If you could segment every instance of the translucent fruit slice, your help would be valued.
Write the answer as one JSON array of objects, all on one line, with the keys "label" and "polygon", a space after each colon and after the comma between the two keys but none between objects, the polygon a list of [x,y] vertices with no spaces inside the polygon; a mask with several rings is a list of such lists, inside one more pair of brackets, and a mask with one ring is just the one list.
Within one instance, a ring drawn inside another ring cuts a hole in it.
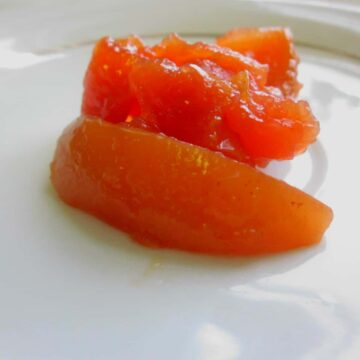
[{"label": "translucent fruit slice", "polygon": [[213,254],[231,255],[258,254],[280,251],[318,243],[332,219],[332,211],[325,205],[305,193],[239,162],[227,158],[219,154],[163,135],[132,128],[124,124],[114,124],[93,118],[80,118],[68,127],[59,140],[51,170],[52,181],[60,197],[69,204],[86,211],[127,232],[137,241],[150,246]]},{"label": "translucent fruit slice", "polygon": [[254,77],[260,86],[264,86],[267,82],[268,66],[266,63],[261,64],[251,58],[238,53],[227,48],[218,46],[214,44],[210,44],[202,42],[197,42],[193,44],[187,42],[176,34],[171,34],[160,43],[152,48],[152,50],[158,58],[164,58],[172,61],[178,65],[197,64],[205,60],[211,61],[216,64],[224,70],[233,75],[245,70],[249,71]]},{"label": "translucent fruit slice", "polygon": [[240,90],[240,97],[235,98],[232,104],[228,107],[224,116],[225,121],[230,129],[236,133],[244,151],[248,155],[250,159],[275,159],[279,160],[290,159],[303,152],[307,149],[308,145],[314,142],[320,130],[319,123],[313,115],[309,105],[306,101],[297,101],[274,94],[268,90],[260,91],[252,80],[250,74],[245,72],[238,75],[236,84]]},{"label": "translucent fruit slice", "polygon": [[315,141],[319,131],[319,125],[306,102],[285,98],[280,94],[274,94],[268,89],[260,90],[249,71],[240,72],[230,81],[221,80],[206,73],[197,65],[185,65],[180,67],[165,61],[140,59],[134,65],[130,74],[131,89],[140,105],[141,116],[147,122],[158,125],[158,131],[181,140],[213,150],[222,152],[229,157],[254,165],[264,166],[271,159],[289,159],[306,150],[307,146]]},{"label": "translucent fruit slice", "polygon": [[289,95],[296,96],[301,88],[301,84],[297,80],[297,67],[299,60],[293,44],[292,36],[289,29],[277,27],[272,27],[268,28],[237,28],[230,31],[217,39],[217,43],[221,46],[229,48],[259,61],[260,63],[269,65],[269,69],[267,85],[271,86],[280,87],[285,95]]},{"label": "translucent fruit slice", "polygon": [[213,78],[206,73],[197,65],[191,64],[180,67],[168,60],[151,60],[139,59],[134,65],[130,74],[131,89],[139,103],[141,116],[147,123],[154,124],[160,132],[186,142],[206,147],[213,150],[220,150],[219,144],[225,137],[220,137],[225,131],[222,116],[225,106],[230,103],[230,97],[233,90],[230,86]]},{"label": "translucent fruit slice", "polygon": [[94,49],[84,80],[84,89],[82,105],[82,113],[87,115],[98,116],[107,121],[115,123],[125,120],[129,114],[137,113],[137,104],[130,92],[129,86],[128,75],[133,62],[139,57],[147,57],[151,56],[151,52],[146,48],[137,36],[132,36],[122,39],[115,39],[108,37],[103,38],[98,41]]}]

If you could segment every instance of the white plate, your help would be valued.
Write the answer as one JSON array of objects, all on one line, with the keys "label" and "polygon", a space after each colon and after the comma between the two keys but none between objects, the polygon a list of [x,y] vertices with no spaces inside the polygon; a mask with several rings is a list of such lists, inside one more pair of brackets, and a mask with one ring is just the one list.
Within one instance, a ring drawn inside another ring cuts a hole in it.
[{"label": "white plate", "polygon": [[[300,3],[294,2],[185,1],[171,3],[167,1],[101,1],[87,1],[2,1],[0,17],[0,126],[0,287],[0,359],[250,359],[327,359],[360,359],[360,233],[359,229],[360,79],[360,12],[357,1]],[[320,246],[269,257],[234,259],[215,258],[147,249],[130,242],[126,236],[95,219],[66,206],[58,200],[49,182],[49,167],[56,140],[62,130],[79,112],[82,78],[91,52],[90,42],[104,34],[123,35],[132,31],[151,36],[173,31],[204,36],[219,33],[236,25],[272,25],[291,25],[301,45],[300,79],[305,83],[302,95],[309,100],[321,123],[322,130],[319,141],[309,152],[290,163],[273,164],[267,171],[308,191],[333,207],[336,218]]]}]

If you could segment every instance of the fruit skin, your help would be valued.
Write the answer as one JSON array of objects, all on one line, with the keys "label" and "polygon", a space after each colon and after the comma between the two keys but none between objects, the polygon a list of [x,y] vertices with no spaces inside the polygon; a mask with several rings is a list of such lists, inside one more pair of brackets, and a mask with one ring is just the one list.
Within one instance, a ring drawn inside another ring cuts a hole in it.
[{"label": "fruit skin", "polygon": [[267,85],[281,88],[282,92],[287,96],[296,96],[301,88],[301,84],[297,80],[297,67],[299,59],[294,47],[291,31],[287,28],[275,27],[267,28],[236,28],[226,33],[217,39],[217,44],[228,48],[250,57],[263,64],[269,64],[269,69]]},{"label": "fruit skin", "polygon": [[127,232],[137,241],[149,246],[178,249],[187,251],[220,255],[252,255],[283,251],[319,242],[332,219],[332,212],[330,208],[308,195],[247,165],[227,158],[220,154],[165,136],[129,127],[125,124],[112,124],[99,119],[82,117],[72,123],[60,137],[51,167],[51,179],[58,194],[66,203],[90,213],[114,226]]}]

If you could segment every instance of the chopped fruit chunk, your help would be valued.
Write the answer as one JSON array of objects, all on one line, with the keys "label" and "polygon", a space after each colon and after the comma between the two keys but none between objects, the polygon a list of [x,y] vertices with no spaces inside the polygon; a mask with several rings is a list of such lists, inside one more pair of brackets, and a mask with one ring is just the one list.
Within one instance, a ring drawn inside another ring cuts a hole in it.
[{"label": "chopped fruit chunk", "polygon": [[203,42],[198,42],[194,44],[190,44],[175,34],[172,34],[167,37],[159,44],[153,47],[153,50],[157,57],[168,59],[174,62],[178,65],[196,64],[202,61],[210,61],[215,64],[216,64],[225,71],[233,75],[241,71],[247,70],[252,73],[259,85],[264,86],[267,80],[268,66],[260,64],[251,58],[242,55],[229,49],[212,44],[207,44]]},{"label": "chopped fruit chunk", "polygon": [[[270,51],[268,59],[259,55],[259,60],[268,61],[272,70],[271,87],[264,86],[267,80],[267,65],[261,65],[252,59],[231,50],[215,45],[210,45],[200,42],[191,45],[173,33],[153,48],[144,45],[140,39],[133,36],[128,38],[115,40],[110,38],[101,39],[96,46],[85,77],[82,111],[83,115],[96,116],[113,123],[126,122],[131,126],[144,128],[155,132],[159,132],[193,144],[202,146],[251,165],[264,166],[273,159],[290,159],[303,151],[315,140],[319,130],[318,122],[313,116],[307,103],[284,97],[283,92],[286,80],[282,75],[286,56],[279,53],[276,58]],[[230,39],[235,34],[250,35],[247,44],[253,41],[256,54],[262,54],[278,36],[283,39],[279,46],[281,51],[285,53],[285,43],[288,49],[288,63],[291,54],[293,62],[296,58],[294,51],[289,53],[292,44],[286,30],[282,29],[259,30],[264,39],[260,42],[260,35],[255,36],[253,30],[236,31],[227,35]],[[282,90],[275,87],[274,78],[280,79],[278,83]],[[293,75],[296,81],[296,61]]]},{"label": "chopped fruit chunk", "polygon": [[181,140],[215,150],[219,150],[220,142],[224,140],[221,136],[226,130],[222,121],[224,107],[229,101],[232,92],[232,88],[207,75],[198,65],[186,65],[179,67],[168,60],[158,60],[152,61],[140,59],[133,67],[130,77],[132,89],[140,105],[141,116],[147,123],[154,124],[158,131]]},{"label": "chopped fruit chunk", "polygon": [[[306,150],[307,146],[315,141],[319,131],[319,124],[312,114],[309,106],[306,101],[295,101],[291,99],[275,95],[269,91],[259,91],[246,73],[242,78],[241,82],[242,90],[242,98],[236,98],[226,113],[225,120],[230,128],[237,134],[245,153],[252,159],[290,159]],[[248,80],[244,80],[244,76],[248,76]]]},{"label": "chopped fruit chunk", "polygon": [[297,95],[302,85],[297,80],[297,67],[299,60],[293,44],[291,33],[287,28],[271,27],[269,28],[239,28],[231,30],[223,36],[217,39],[217,44],[224,47],[228,48],[250,57],[258,61],[263,64],[268,64],[269,68],[268,80],[267,85],[276,87],[280,87],[285,95]]},{"label": "chopped fruit chunk", "polygon": [[116,122],[125,121],[128,115],[135,111],[137,107],[136,101],[129,91],[129,86],[128,75],[133,61],[140,56],[149,56],[150,52],[146,49],[139,38],[133,36],[126,39],[121,39],[103,38],[97,42],[89,65],[84,80],[84,90],[82,106],[82,113],[95,116],[99,116],[105,120],[116,123]]}]

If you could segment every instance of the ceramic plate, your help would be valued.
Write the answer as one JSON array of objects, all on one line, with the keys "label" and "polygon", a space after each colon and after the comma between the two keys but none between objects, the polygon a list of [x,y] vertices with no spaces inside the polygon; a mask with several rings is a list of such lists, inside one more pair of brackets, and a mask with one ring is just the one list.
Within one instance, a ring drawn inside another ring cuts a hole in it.
[{"label": "ceramic plate", "polygon": [[[360,143],[360,10],[358,1],[337,2],[253,1],[99,1],[2,1],[0,7],[0,176],[0,359],[119,359],[228,360],[360,359],[360,233],[359,226],[360,176],[359,165]],[[170,31],[177,31],[190,39],[211,37],[239,25],[250,26],[286,25],[293,29],[301,57],[300,80],[305,84],[301,95],[309,100],[322,125],[319,141],[305,154],[290,162],[272,163],[265,171],[303,189],[331,206],[336,217],[321,245],[279,255],[249,258],[226,259],[147,249],[131,242],[126,235],[85,214],[68,207],[59,200],[49,182],[49,166],[57,139],[64,127],[79,114],[82,80],[94,40],[105,34],[122,35],[139,32],[150,42]]]}]

